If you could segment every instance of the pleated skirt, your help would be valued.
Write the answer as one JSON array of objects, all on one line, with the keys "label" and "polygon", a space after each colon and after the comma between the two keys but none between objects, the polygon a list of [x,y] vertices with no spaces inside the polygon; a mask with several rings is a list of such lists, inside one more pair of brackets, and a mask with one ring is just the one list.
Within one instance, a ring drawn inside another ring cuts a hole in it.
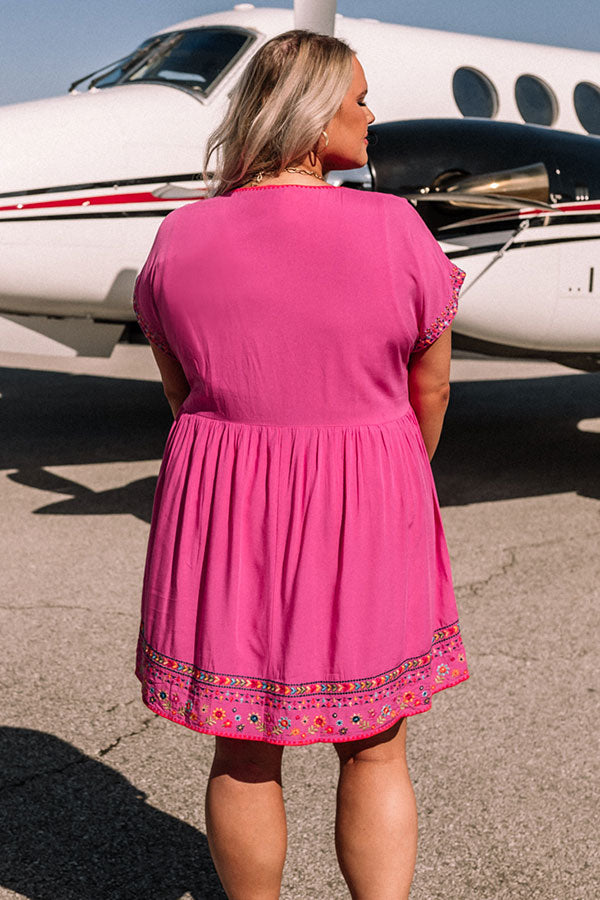
[{"label": "pleated skirt", "polygon": [[180,413],[169,434],[156,489],[145,570],[136,670],[145,703],[156,713],[203,733],[289,745],[354,740],[385,730],[400,718],[429,710],[433,694],[469,678],[452,583],[449,559],[434,482],[416,416],[411,407],[391,421],[356,425],[288,426],[234,422],[197,413]]}]

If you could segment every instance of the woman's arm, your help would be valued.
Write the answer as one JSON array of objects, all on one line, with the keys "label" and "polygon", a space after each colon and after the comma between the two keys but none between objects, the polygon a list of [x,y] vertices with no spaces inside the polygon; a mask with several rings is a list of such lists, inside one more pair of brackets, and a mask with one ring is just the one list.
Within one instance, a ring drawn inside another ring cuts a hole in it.
[{"label": "woman's arm", "polygon": [[443,422],[449,399],[450,389],[449,381],[451,352],[451,328],[447,327],[434,342],[425,349],[412,355],[409,362],[408,375],[409,400],[416,414],[430,462],[433,457],[440,438]]},{"label": "woman's arm", "polygon": [[178,361],[173,357],[164,352],[151,343],[150,345],[161,375],[165,397],[169,403],[174,417],[176,416],[181,405],[190,393],[190,387],[182,368]]}]

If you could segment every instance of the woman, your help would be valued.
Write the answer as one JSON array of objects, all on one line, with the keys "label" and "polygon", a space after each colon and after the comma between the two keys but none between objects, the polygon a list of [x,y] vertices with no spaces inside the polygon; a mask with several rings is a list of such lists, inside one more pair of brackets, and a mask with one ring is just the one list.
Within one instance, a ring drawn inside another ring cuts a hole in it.
[{"label": "woman", "polygon": [[177,209],[164,220],[136,285],[134,308],[155,355],[174,417],[157,485],[145,572],[137,671],[146,704],[157,713],[217,739],[206,795],[207,837],[216,868],[230,900],[270,900],[278,897],[286,848],[286,825],[281,786],[282,746],[332,742],[341,761],[335,836],[340,865],[353,897],[364,900],[408,897],[416,855],[417,815],[405,757],[406,717],[428,710],[432,694],[468,678],[437,499],[429,463],[438,442],[449,395],[450,326],[464,275],[443,253],[409,202],[394,196],[326,184],[327,171],[360,167],[367,162],[367,126],[375,120],[365,101],[367,86],[361,65],[346,42],[297,29],[274,37],[255,54],[233,93],[227,115],[208,143],[203,176],[214,149],[222,151],[207,199]]}]

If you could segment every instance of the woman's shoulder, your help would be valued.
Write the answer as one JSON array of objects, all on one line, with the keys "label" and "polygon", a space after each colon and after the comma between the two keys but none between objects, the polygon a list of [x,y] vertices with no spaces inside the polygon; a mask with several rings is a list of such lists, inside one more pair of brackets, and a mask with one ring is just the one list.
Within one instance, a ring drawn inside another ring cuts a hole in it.
[{"label": "woman's shoulder", "polygon": [[164,223],[171,228],[179,226],[187,226],[191,220],[206,214],[209,209],[212,210],[216,209],[215,201],[219,201],[221,197],[203,198],[185,203],[185,204],[169,212],[165,218]]},{"label": "woman's shoulder", "polygon": [[[340,203],[345,207],[351,204],[358,209],[405,218],[417,215],[411,203],[404,198],[391,193],[341,186],[327,188],[317,186],[295,192],[295,202],[310,201],[316,197],[320,202],[326,194],[334,206]],[[254,196],[261,191],[266,192],[272,197],[274,192],[265,187],[254,190],[248,189],[192,201],[168,213],[163,222],[161,228],[169,232],[184,229],[215,216],[231,220],[234,212],[238,210],[242,215],[246,205],[233,202],[239,199],[239,195]]]},{"label": "woman's shoulder", "polygon": [[340,186],[335,190],[346,199],[354,199],[356,203],[361,203],[367,206],[372,206],[386,207],[401,211],[405,210],[406,208],[413,209],[412,204],[405,198],[392,193],[372,190],[368,188],[356,188],[345,186]]},{"label": "woman's shoulder", "polygon": [[416,218],[421,219],[412,203],[405,198],[389,192],[352,188],[342,186],[336,189],[341,193],[344,206],[351,202],[356,208],[372,215],[375,221],[379,220],[383,223],[391,223],[395,226],[405,226],[409,228]]},{"label": "woman's shoulder", "polygon": [[409,206],[413,205],[405,198],[396,194],[389,192],[373,190],[368,188],[355,188],[346,186],[342,186],[337,189],[349,195],[353,195],[364,199],[364,201],[374,203],[378,202],[393,205],[400,207]]}]

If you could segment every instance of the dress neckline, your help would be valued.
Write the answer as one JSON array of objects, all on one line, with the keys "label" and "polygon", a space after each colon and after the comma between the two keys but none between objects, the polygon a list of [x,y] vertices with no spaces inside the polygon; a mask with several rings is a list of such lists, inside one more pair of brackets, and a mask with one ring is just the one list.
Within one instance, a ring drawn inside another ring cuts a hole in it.
[{"label": "dress neckline", "polygon": [[236,188],[228,192],[231,195],[242,191],[255,190],[266,190],[272,188],[297,187],[301,188],[322,190],[323,189],[335,189],[335,185],[316,185],[294,184],[270,184],[268,185],[256,185]]}]

